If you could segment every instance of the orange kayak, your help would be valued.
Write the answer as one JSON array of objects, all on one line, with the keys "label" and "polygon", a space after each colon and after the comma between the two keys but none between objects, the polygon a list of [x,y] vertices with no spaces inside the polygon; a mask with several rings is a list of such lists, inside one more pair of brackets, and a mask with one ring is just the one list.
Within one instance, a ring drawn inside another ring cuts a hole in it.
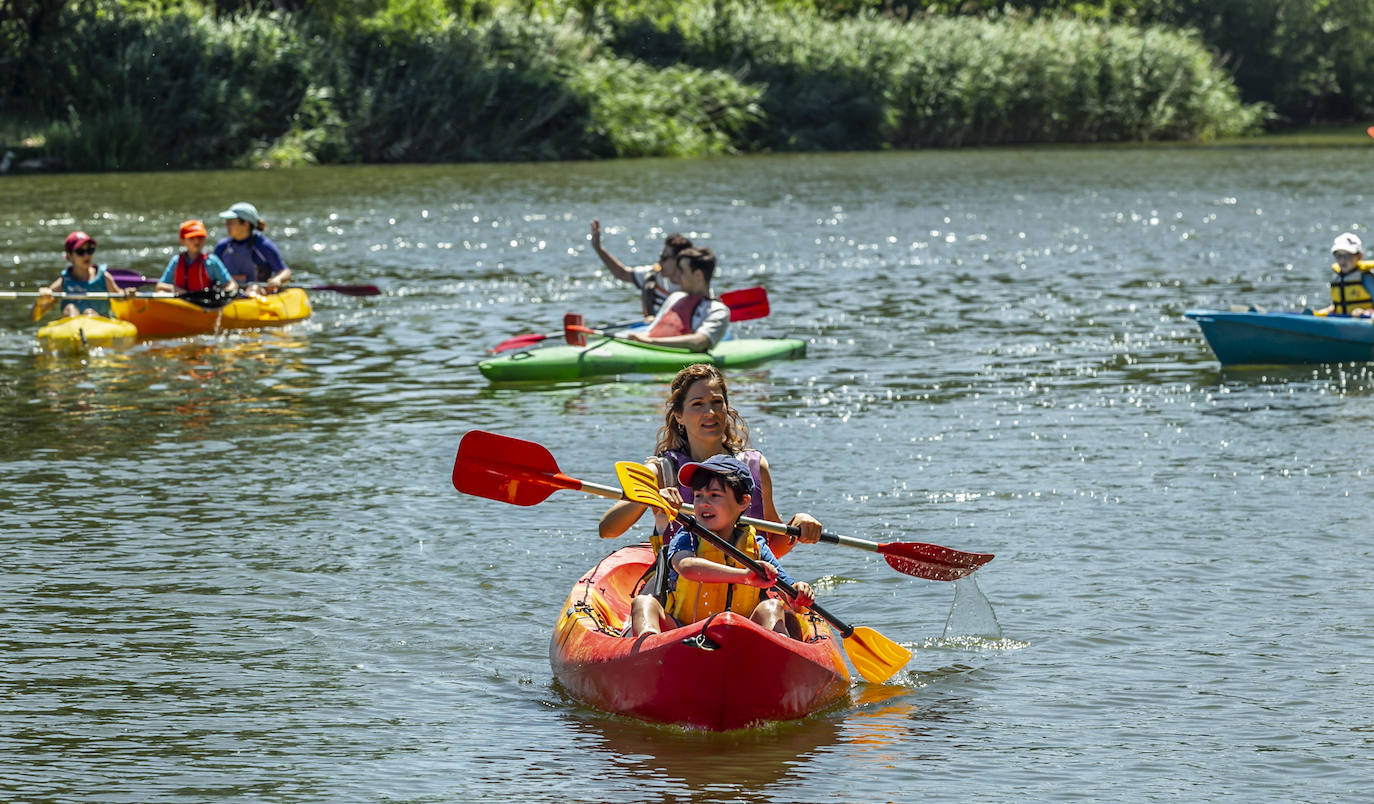
[{"label": "orange kayak", "polygon": [[218,309],[205,308],[180,299],[137,298],[109,300],[115,317],[133,323],[142,337],[173,337],[216,333],[224,330],[281,326],[306,319],[311,315],[312,310],[305,291],[298,288],[288,288],[278,293],[260,297],[242,297]]},{"label": "orange kayak", "polygon": [[558,680],[572,696],[601,710],[646,720],[716,731],[739,729],[766,722],[797,719],[837,703],[847,697],[851,680],[840,644],[823,621],[813,616],[801,617],[802,640],[765,630],[746,618],[729,612],[662,634],[635,639],[619,635],[629,618],[631,592],[653,561],[653,550],[646,544],[621,549],[608,556],[577,581],[561,611],[550,646],[551,665]]}]

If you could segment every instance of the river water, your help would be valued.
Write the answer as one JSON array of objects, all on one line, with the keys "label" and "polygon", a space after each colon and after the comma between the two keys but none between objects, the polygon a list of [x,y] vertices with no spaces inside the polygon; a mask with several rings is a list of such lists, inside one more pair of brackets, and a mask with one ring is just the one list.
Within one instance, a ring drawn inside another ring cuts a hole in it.
[{"label": "river water", "polygon": [[[1286,310],[1321,304],[1334,234],[1371,224],[1357,149],[1109,148],[957,151],[572,164],[329,168],[266,172],[0,178],[0,288],[30,289],[57,276],[64,234],[81,227],[100,241],[99,260],[156,275],[172,252],[178,221],[253,200],[303,283],[378,283],[386,294],[370,300],[316,292],[314,318],[284,331],[161,341],[71,358],[40,351],[23,301],[0,309],[0,698],[0,799],[126,802],[283,801],[782,801],[1367,800],[1374,769],[1371,477],[1374,472],[1374,381],[1364,366],[1221,371],[1184,309],[1244,304]],[[808,357],[731,374],[732,398],[771,463],[780,511],[809,510],[834,531],[881,541],[925,541],[998,555],[968,583],[935,583],[897,574],[871,554],[821,545],[796,549],[785,562],[837,614],[915,649],[915,659],[886,686],[855,682],[850,702],[801,722],[723,736],[692,733],[611,718],[568,701],[553,680],[546,653],[555,615],[575,578],[618,544],[594,535],[604,501],[566,490],[529,509],[458,495],[449,482],[459,438],[476,427],[542,443],[572,476],[609,484],[615,460],[640,460],[652,447],[665,378],[525,388],[489,386],[473,366],[487,347],[515,333],[556,330],[568,310],[602,324],[633,320],[637,296],[600,269],[586,238],[590,218],[602,219],[608,249],[632,264],[652,260],[666,231],[681,231],[720,254],[719,289],[766,286],[773,313],[737,331],[806,338]]]}]

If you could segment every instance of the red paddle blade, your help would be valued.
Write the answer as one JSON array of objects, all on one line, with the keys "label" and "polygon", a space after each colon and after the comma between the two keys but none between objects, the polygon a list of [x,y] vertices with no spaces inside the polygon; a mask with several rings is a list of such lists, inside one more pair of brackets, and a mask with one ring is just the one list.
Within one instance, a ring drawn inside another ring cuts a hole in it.
[{"label": "red paddle blade", "polygon": [[529,346],[551,337],[551,335],[547,334],[530,333],[514,337],[500,343],[490,349],[491,354]]},{"label": "red paddle blade", "polygon": [[761,287],[754,287],[723,293],[719,299],[731,310],[730,321],[751,320],[768,316],[770,311],[766,290]]},{"label": "red paddle blade", "polygon": [[927,543],[898,542],[878,545],[878,551],[894,569],[912,576],[937,581],[954,581],[969,575],[994,558],[993,554],[967,552]]},{"label": "red paddle blade", "polygon": [[566,344],[580,347],[586,345],[584,318],[581,314],[573,313],[567,313],[564,317],[564,333]]},{"label": "red paddle blade", "polygon": [[523,506],[532,506],[546,499],[557,489],[581,489],[582,482],[561,473],[552,454],[540,444],[474,429],[463,436],[454,465],[452,480],[455,489],[463,493]]}]

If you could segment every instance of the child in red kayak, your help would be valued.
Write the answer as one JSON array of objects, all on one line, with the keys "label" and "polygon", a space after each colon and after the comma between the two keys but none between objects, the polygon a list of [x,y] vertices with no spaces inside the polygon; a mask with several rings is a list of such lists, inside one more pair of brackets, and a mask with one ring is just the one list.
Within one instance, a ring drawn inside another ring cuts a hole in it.
[{"label": "child in red kayak", "polygon": [[[700,524],[759,562],[768,576],[763,578],[750,569],[738,565],[721,550],[684,527],[667,546],[669,591],[666,605],[651,594],[639,594],[632,603],[631,636],[655,634],[705,619],[728,610],[747,617],[767,629],[788,635],[788,604],[764,593],[780,579],[792,585],[798,593],[793,605],[803,609],[815,601],[811,585],[796,581],[786,574],[764,539],[753,527],[739,524],[740,516],[748,509],[755,486],[748,465],[729,455],[716,455],[702,462],[687,463],[679,471],[679,481],[693,489],[695,516]],[[663,497],[676,506],[682,503],[677,487],[662,489]],[[666,515],[655,510],[655,516],[664,520],[660,525],[666,525]]]},{"label": "child in red kayak", "polygon": [[[679,467],[720,454],[733,456],[749,467],[755,491],[746,516],[778,522],[783,521],[774,503],[771,467],[766,457],[758,450],[749,448],[748,428],[738,411],[730,405],[726,380],[718,367],[708,363],[685,366],[672,381],[664,406],[665,415],[653,457],[646,459],[645,466],[654,471],[664,485],[670,485],[679,475]],[[797,535],[769,534],[769,546],[775,556],[783,557],[799,542],[817,544],[822,530],[822,524],[809,513],[797,512],[786,523],[799,529]],[[600,520],[599,534],[603,538],[616,538],[628,531],[642,516],[647,507],[635,502],[622,500],[611,506]],[[650,540],[657,551],[678,529],[674,523],[666,531],[658,530]],[[693,502],[690,487],[679,487],[681,499]]]},{"label": "child in red kayak", "polygon": [[[83,231],[73,231],[66,238],[64,244],[64,256],[69,264],[60,277],[50,285],[39,290],[40,296],[32,311],[34,320],[41,318],[55,303],[54,293],[83,294],[91,293],[133,295],[136,289],[122,289],[108,272],[108,266],[94,264],[94,255],[97,245],[95,239]],[[104,299],[74,299],[65,302],[62,307],[62,317],[74,317],[79,315],[98,316],[110,316],[109,302]]]}]

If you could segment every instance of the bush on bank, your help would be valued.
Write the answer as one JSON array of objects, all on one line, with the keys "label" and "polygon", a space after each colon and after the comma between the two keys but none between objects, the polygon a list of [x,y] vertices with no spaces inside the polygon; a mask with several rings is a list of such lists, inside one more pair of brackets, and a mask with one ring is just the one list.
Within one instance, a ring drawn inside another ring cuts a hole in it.
[{"label": "bush on bank", "polygon": [[30,44],[26,71],[11,74],[7,106],[48,119],[45,150],[75,170],[186,168],[254,164],[531,160],[798,150],[1203,138],[1252,129],[1263,110],[1238,103],[1236,91],[1194,36],[1156,28],[1137,29],[1084,22],[930,18],[907,22],[868,14],[829,22],[815,13],[721,2],[690,2],[669,15],[646,6],[612,15],[589,6],[580,13],[530,15],[530,7],[499,7],[482,15],[442,16],[437,6],[410,6],[411,19],[377,16],[350,24],[272,12],[223,16],[183,8],[131,10],[113,0],[86,0],[65,5],[52,34]]},{"label": "bush on bank", "polygon": [[988,20],[969,18],[927,18],[905,23],[868,14],[829,22],[812,15],[730,6],[698,9],[656,26],[636,19],[613,24],[612,42],[644,59],[669,58],[721,68],[766,87],[763,103],[767,124],[753,146],[783,150],[976,145],[1012,143],[1131,141],[1208,138],[1254,130],[1262,120],[1262,107],[1241,105],[1234,87],[1193,35],[1157,27],[1135,28],[1064,19]]}]

